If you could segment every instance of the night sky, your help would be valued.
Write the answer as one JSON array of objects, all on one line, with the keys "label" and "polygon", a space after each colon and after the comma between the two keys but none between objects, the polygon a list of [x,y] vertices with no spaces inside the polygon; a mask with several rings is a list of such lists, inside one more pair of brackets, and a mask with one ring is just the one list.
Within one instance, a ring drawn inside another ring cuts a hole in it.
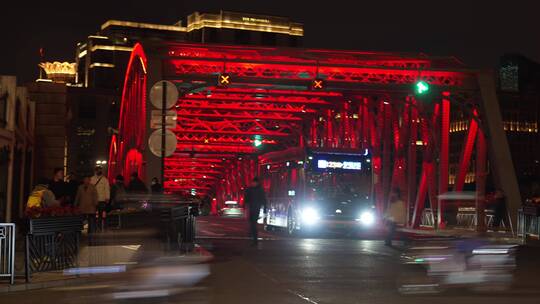
[{"label": "night sky", "polygon": [[102,23],[109,19],[115,19],[166,24],[172,24],[194,11],[213,12],[224,10],[284,16],[303,23],[305,31],[304,46],[309,47],[344,49],[421,52],[433,55],[455,55],[471,67],[494,67],[503,53],[516,52],[540,62],[540,1],[516,0],[511,1],[485,0],[429,1],[341,0],[323,1],[285,0],[253,0],[247,1],[233,0],[121,1],[117,0],[101,1],[19,1],[15,4],[5,0],[0,7],[0,30],[2,34],[0,53],[0,74],[17,75],[20,83],[33,80],[37,77],[40,45],[45,48],[46,61],[74,61],[75,45],[88,35],[96,33]]}]

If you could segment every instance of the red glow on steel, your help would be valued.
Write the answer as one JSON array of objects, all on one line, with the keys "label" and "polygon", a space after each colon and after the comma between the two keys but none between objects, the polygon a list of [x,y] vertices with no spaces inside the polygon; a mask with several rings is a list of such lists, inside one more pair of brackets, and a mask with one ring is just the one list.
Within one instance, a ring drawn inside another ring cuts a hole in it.
[{"label": "red glow on steel", "polygon": [[457,172],[456,181],[454,187],[454,191],[462,191],[464,184],[466,175],[468,171],[471,159],[475,141],[478,129],[478,125],[475,119],[471,119],[469,128],[465,142],[464,148],[461,155],[460,161],[459,168]]}]

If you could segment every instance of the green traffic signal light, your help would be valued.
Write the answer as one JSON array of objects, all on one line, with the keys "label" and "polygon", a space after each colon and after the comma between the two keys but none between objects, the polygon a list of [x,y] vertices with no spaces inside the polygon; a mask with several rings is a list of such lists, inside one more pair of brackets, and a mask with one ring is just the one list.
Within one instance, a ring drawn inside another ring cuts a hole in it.
[{"label": "green traffic signal light", "polygon": [[415,93],[418,95],[422,95],[428,93],[430,89],[430,87],[428,83],[420,80],[421,81],[416,82],[415,85]]},{"label": "green traffic signal light", "polygon": [[260,135],[257,135],[254,137],[253,144],[256,148],[257,147],[261,146],[263,143],[262,139]]}]

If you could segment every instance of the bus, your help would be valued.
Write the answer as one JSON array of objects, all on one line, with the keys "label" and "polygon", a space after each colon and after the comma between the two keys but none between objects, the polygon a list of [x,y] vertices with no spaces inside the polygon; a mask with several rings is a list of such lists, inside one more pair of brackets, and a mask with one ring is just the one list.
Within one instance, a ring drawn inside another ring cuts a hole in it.
[{"label": "bus", "polygon": [[373,227],[376,221],[376,214],[372,196],[373,181],[370,154],[368,150],[356,150],[308,148],[297,147],[277,152],[270,152],[259,156],[259,174],[268,197],[267,213],[262,220],[269,230],[276,228],[285,229],[287,233],[292,235],[302,232],[313,232],[331,230],[351,231]]}]

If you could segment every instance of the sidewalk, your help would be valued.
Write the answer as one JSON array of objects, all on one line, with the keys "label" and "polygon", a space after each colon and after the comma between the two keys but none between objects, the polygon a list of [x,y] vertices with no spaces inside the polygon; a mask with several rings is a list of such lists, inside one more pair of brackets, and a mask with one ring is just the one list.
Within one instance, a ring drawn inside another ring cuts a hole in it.
[{"label": "sidewalk", "polygon": [[479,238],[499,243],[522,244],[523,242],[522,238],[514,235],[508,232],[493,232],[491,231],[483,233],[477,232],[473,230],[458,228],[443,229],[437,230],[427,228],[423,229],[401,228],[400,231],[413,235],[413,239],[415,236],[420,239],[425,238],[435,238],[439,237],[448,238]]},{"label": "sidewalk", "polygon": [[[24,272],[24,252],[17,251],[16,258],[16,277],[14,285],[10,285],[8,279],[0,280],[0,294],[8,292],[15,292],[48,288],[70,286],[78,285],[92,282],[111,274],[111,272],[124,272],[136,265],[142,249],[142,244],[103,245],[99,246],[87,246],[85,241],[82,241],[79,257],[79,268],[75,268],[57,271],[39,272],[33,274],[30,283],[25,283]],[[207,251],[202,247],[195,245],[193,252],[185,253],[180,257],[187,263],[194,263],[207,262],[213,258],[212,254]],[[93,274],[80,274],[87,272],[96,272]],[[149,250],[155,250],[154,247]]]}]

